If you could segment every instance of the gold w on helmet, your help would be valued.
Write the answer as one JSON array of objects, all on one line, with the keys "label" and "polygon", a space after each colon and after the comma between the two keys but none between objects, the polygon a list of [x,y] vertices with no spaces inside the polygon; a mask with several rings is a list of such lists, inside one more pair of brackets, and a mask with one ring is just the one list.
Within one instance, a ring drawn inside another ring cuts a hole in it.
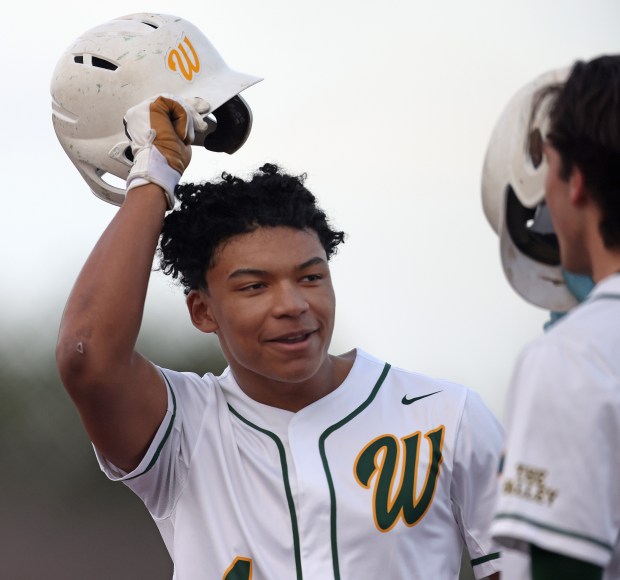
[{"label": "gold w on helmet", "polygon": [[[177,48],[170,50],[167,59],[167,65],[170,70],[180,73],[187,81],[192,81],[194,74],[200,73],[200,60],[191,42],[187,36],[184,36],[183,40],[178,44]],[[184,43],[191,52],[191,58],[185,47]]]}]

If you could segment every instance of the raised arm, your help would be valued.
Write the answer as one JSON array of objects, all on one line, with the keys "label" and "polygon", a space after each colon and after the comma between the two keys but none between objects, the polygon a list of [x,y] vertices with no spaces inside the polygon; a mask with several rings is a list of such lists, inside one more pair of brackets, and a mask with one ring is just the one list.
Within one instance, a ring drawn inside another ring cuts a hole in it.
[{"label": "raised arm", "polygon": [[68,300],[62,319],[56,353],[57,362],[62,381],[77,407],[86,430],[98,450],[115,465],[128,472],[139,464],[166,411],[167,396],[162,377],[156,367],[135,351],[153,259],[166,210],[172,206],[174,188],[190,160],[194,123],[198,124],[193,111],[187,104],[168,95],[142,103],[127,113],[127,130],[134,145],[135,162],[127,182],[128,189],[125,201],[95,246],[80,273]]}]

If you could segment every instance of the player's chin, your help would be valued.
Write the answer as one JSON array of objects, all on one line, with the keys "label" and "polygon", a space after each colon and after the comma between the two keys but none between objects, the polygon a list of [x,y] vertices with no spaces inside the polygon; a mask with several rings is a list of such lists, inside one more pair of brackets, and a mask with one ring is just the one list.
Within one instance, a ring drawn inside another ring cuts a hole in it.
[{"label": "player's chin", "polygon": [[266,373],[273,379],[281,382],[294,383],[300,383],[312,379],[317,373],[321,366],[321,357],[316,356],[305,358],[297,358],[293,360],[281,361],[273,361]]},{"label": "player's chin", "polygon": [[273,379],[283,382],[295,383],[299,383],[310,380],[319,372],[327,357],[327,351],[322,349],[314,349],[316,350],[284,355],[281,352],[272,357],[265,357],[264,361],[269,360],[269,370],[265,373]]}]

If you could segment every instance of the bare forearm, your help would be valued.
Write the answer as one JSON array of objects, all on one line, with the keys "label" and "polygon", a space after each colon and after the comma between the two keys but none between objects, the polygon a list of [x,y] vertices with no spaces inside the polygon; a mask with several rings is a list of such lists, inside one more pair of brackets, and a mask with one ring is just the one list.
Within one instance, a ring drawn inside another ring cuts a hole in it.
[{"label": "bare forearm", "polygon": [[182,100],[169,95],[148,99],[130,108],[124,119],[127,133],[131,138],[134,164],[127,178],[127,191],[124,204],[100,238],[79,275],[63,315],[56,355],[62,381],[77,407],[89,436],[100,452],[117,466],[128,472],[138,465],[165,415],[168,401],[166,388],[159,369],[134,351],[140,328],[152,264],[166,209],[174,204],[174,189],[191,158],[191,145],[194,123],[205,124],[198,112]]},{"label": "bare forearm", "polygon": [[[100,238],[80,273],[70,296],[62,319],[58,346],[59,354],[78,359],[80,366],[85,365],[94,370],[100,369],[112,359],[118,367],[131,364],[135,343],[139,332],[152,263],[166,208],[166,201],[161,189],[155,185],[149,184],[130,191],[124,204]],[[78,353],[79,357],[72,357],[72,352]]]}]

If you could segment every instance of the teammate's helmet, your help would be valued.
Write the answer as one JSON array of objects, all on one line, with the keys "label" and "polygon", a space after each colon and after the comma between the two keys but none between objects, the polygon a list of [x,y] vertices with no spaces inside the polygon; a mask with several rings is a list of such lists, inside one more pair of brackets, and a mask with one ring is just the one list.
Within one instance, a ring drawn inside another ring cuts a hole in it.
[{"label": "teammate's helmet", "polygon": [[190,101],[197,98],[209,102],[208,132],[198,135],[194,143],[215,151],[233,153],[245,142],[251,128],[251,111],[243,99],[237,94],[262,79],[231,70],[210,42],[199,29],[186,20],[175,16],[163,14],[137,13],[111,20],[84,33],[64,52],[55,69],[51,83],[53,125],[60,143],[95,195],[108,202],[121,205],[126,192],[103,179],[107,173],[126,180],[132,163],[130,143],[124,131],[123,118],[129,108],[158,93],[169,93],[183,97]]},{"label": "teammate's helmet", "polygon": [[543,103],[534,119],[530,120],[533,100],[538,90],[545,85],[564,82],[568,74],[568,69],[557,69],[539,76],[523,87],[511,98],[494,127],[487,149],[482,172],[482,197],[484,212],[488,221],[500,238],[501,260],[506,277],[518,294],[531,303],[551,311],[566,312],[578,302],[565,284],[560,263],[559,248],[548,210],[544,200],[544,185],[547,167],[543,154],[542,146],[548,123],[548,112]]}]

